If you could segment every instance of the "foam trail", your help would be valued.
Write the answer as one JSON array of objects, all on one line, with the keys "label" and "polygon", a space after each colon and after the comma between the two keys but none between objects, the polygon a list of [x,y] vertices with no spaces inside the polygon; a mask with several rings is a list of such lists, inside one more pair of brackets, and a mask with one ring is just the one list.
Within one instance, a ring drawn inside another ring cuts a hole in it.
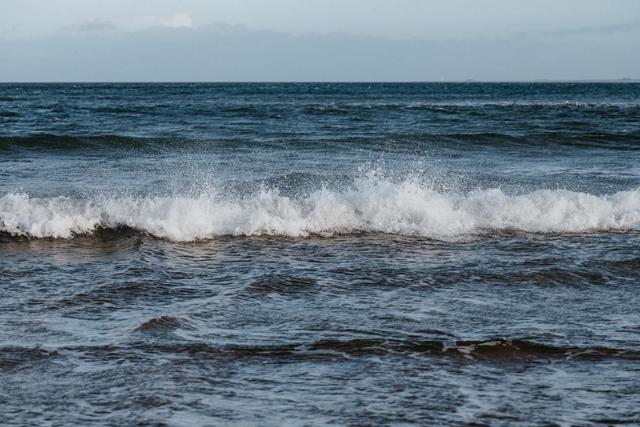
[{"label": "foam trail", "polygon": [[70,238],[78,234],[93,233],[98,227],[113,228],[126,226],[158,237],[176,241],[193,241],[227,235],[238,236],[277,235],[297,237],[312,234],[330,235],[342,233],[371,232],[422,236],[440,239],[450,239],[488,231],[515,230],[538,233],[572,233],[605,230],[640,230],[640,191],[625,191],[603,196],[564,190],[540,190],[525,194],[510,196],[497,189],[479,190],[464,194],[438,192],[412,179],[399,183],[383,179],[366,178],[356,181],[352,189],[344,191],[320,189],[303,198],[290,198],[274,190],[263,190],[242,198],[228,200],[216,194],[205,194],[194,197],[179,196],[138,198],[124,197],[79,200],[64,197],[32,198],[25,194],[9,193],[0,198],[0,231],[11,234],[39,238]]}]

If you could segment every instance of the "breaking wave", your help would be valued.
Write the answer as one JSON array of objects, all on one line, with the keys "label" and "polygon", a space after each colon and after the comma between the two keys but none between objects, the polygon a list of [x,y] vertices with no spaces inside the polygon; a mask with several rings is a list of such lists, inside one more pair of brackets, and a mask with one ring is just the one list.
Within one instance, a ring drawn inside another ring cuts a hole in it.
[{"label": "breaking wave", "polygon": [[191,241],[212,239],[218,236],[256,236],[267,235],[296,237],[358,233],[383,233],[420,236],[448,240],[470,235],[509,230],[537,233],[579,233],[599,231],[640,230],[640,189],[601,196],[566,190],[540,190],[518,195],[508,195],[500,189],[485,189],[462,193],[438,191],[414,179],[397,182],[385,179],[369,177],[357,180],[350,188],[342,190],[322,188],[303,196],[287,196],[275,189],[263,189],[241,197],[230,198],[214,192],[193,196],[149,197],[100,197],[81,199],[65,197],[37,198],[21,193],[8,193],[0,198],[0,232],[32,238],[72,238],[77,235],[90,234],[100,229],[130,228],[161,238],[177,241]]}]

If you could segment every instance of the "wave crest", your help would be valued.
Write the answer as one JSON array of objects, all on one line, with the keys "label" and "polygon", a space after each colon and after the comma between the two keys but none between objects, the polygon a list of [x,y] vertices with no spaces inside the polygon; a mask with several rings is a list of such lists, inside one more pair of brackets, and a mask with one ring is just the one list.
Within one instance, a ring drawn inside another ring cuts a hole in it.
[{"label": "wave crest", "polygon": [[211,239],[217,236],[245,236],[276,235],[296,237],[370,232],[421,236],[444,240],[491,231],[513,230],[537,233],[575,233],[602,230],[632,230],[640,228],[640,191],[625,191],[603,196],[565,190],[539,190],[519,195],[509,195],[498,189],[477,190],[464,194],[439,192],[411,178],[399,183],[384,179],[370,177],[355,181],[353,188],[340,191],[323,188],[299,198],[286,196],[274,189],[264,189],[250,195],[233,199],[212,193],[194,196],[152,197],[143,198],[121,197],[74,199],[66,197],[34,198],[22,193],[8,193],[0,198],[0,231],[16,236],[39,238],[70,238],[80,234],[89,234],[101,228],[129,227],[157,237],[177,241],[190,241]]}]

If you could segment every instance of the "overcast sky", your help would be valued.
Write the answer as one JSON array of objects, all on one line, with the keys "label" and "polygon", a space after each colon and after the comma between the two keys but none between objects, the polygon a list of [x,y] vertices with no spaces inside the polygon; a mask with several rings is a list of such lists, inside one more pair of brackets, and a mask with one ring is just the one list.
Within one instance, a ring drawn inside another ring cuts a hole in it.
[{"label": "overcast sky", "polygon": [[277,80],[464,80],[609,79],[640,78],[640,0],[315,0],[54,0],[0,0],[0,57],[5,64],[0,67],[0,81],[163,81],[208,80],[212,81]]}]

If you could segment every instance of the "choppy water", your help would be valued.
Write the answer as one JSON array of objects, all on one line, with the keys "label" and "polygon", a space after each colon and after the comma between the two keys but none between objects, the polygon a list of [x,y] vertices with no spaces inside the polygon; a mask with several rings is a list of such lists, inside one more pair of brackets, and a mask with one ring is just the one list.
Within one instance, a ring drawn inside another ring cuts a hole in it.
[{"label": "choppy water", "polygon": [[219,425],[550,424],[640,424],[640,84],[166,84],[20,85],[0,84],[0,413],[3,425]]}]

